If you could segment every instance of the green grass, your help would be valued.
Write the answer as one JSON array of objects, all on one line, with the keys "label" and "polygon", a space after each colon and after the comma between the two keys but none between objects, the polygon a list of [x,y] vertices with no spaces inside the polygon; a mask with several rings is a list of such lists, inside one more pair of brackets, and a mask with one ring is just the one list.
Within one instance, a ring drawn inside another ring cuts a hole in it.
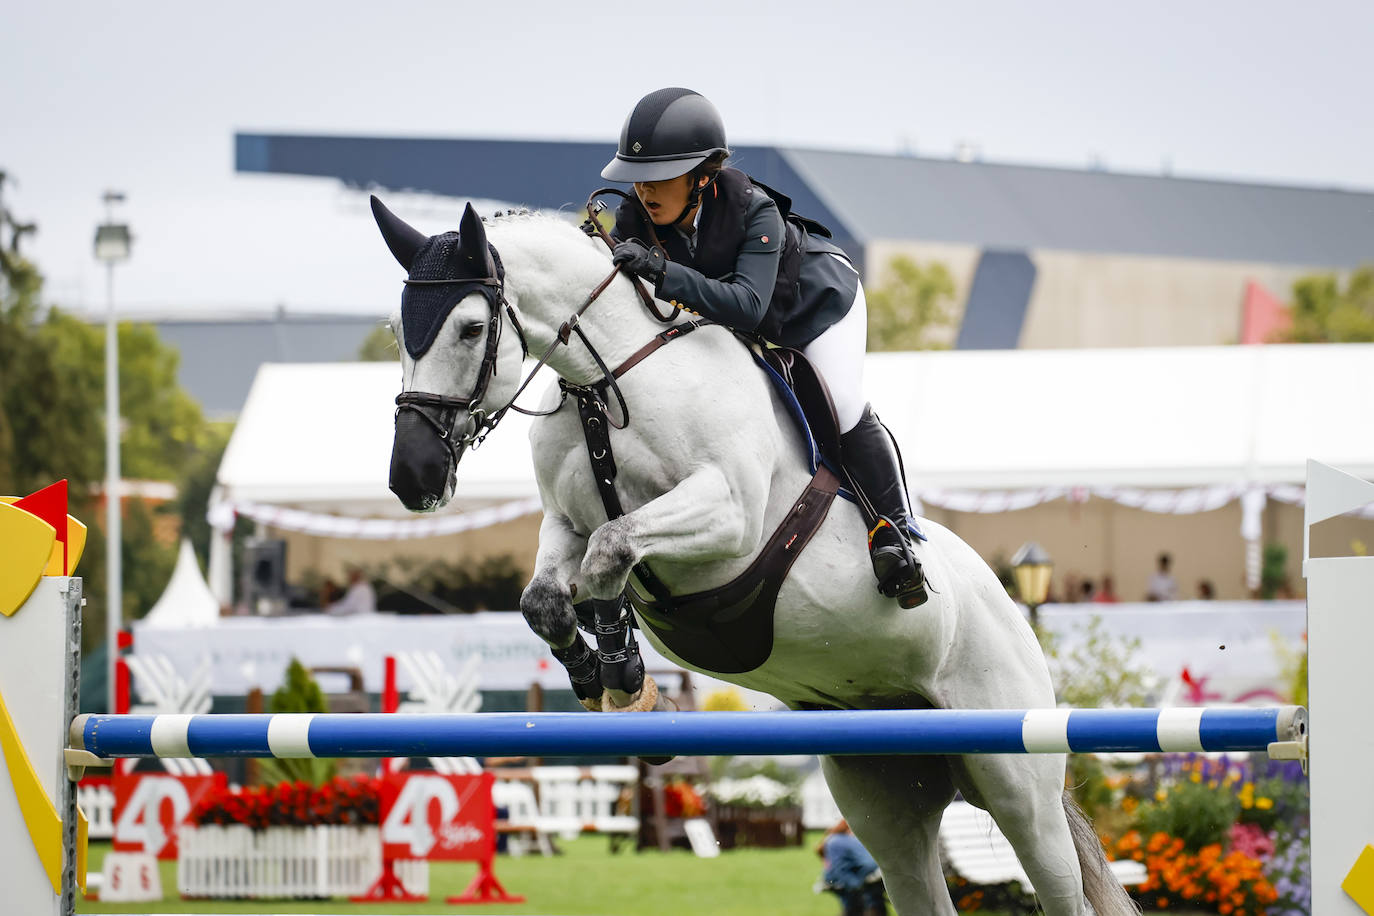
[{"label": "green grass", "polygon": [[[161,903],[114,904],[86,901],[78,904],[77,913],[270,913],[429,914],[440,913],[561,914],[565,916],[742,916],[781,914],[788,916],[834,916],[839,910],[838,898],[811,892],[822,866],[814,850],[820,834],[809,834],[802,846],[783,849],[735,849],[712,859],[702,859],[685,850],[610,853],[607,838],[594,836],[559,842],[562,856],[497,857],[494,871],[508,892],[528,898],[524,904],[445,905],[443,898],[461,893],[475,874],[475,865],[464,863],[431,863],[431,903],[361,905],[339,898],[326,901],[183,901],[176,893],[175,862],[160,862],[164,899]],[[91,872],[98,871],[109,844],[91,844]]]}]

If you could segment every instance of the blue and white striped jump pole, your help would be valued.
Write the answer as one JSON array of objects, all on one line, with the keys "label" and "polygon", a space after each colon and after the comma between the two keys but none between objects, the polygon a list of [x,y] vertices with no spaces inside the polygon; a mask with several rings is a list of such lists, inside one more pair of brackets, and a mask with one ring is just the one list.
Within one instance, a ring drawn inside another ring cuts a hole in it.
[{"label": "blue and white striped jump pole", "polygon": [[99,757],[224,757],[627,756],[767,754],[878,755],[1109,752],[1267,751],[1272,743],[1302,742],[1306,735],[1306,711],[1300,706],[1251,708],[801,711],[787,712],[659,712],[590,715],[585,713],[408,715],[398,714],[157,715],[83,715],[72,720],[70,745]]}]

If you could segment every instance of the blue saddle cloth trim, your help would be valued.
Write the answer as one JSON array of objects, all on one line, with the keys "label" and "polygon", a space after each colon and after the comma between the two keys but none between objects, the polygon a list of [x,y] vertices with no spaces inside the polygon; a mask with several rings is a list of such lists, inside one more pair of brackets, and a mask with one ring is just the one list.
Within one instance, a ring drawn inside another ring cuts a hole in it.
[{"label": "blue saddle cloth trim", "polygon": [[[750,347],[750,354],[773,384],[792,418],[805,438],[808,451],[807,462],[809,471],[813,474],[817,471],[822,459],[819,449],[798,399],[784,378],[766,361]],[[843,479],[842,469],[830,466],[830,470]],[[840,493],[851,499],[852,495],[842,489]]]},{"label": "blue saddle cloth trim", "polygon": [[[828,469],[842,481],[848,479],[843,469],[833,466],[833,463],[823,459],[802,407],[795,393],[780,374],[751,347],[750,354],[772,382],[792,418],[805,439],[808,450],[807,469],[814,475],[823,461]],[[839,496],[857,505],[859,501],[848,488],[841,486],[837,492]],[[916,522],[912,519],[909,529],[911,535],[923,541],[927,539]]]}]

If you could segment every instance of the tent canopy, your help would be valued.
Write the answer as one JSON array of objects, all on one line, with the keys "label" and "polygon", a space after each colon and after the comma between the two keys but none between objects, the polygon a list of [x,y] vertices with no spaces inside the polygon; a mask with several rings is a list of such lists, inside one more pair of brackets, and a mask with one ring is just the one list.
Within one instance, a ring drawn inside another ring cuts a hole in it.
[{"label": "tent canopy", "polygon": [[1374,433],[1350,417],[1374,417],[1374,344],[1326,344],[1093,350],[943,352],[869,355],[865,388],[903,446],[910,481],[917,488],[1010,489],[1049,486],[1184,487],[1245,482],[1303,484],[1306,458],[1316,458],[1366,478],[1374,475]]},{"label": "tent canopy", "polygon": [[[1055,486],[1183,487],[1241,483],[1303,483],[1306,458],[1316,458],[1367,479],[1374,476],[1374,433],[1348,417],[1374,417],[1374,343],[1104,350],[962,351],[870,354],[865,389],[901,444],[913,489],[1015,489]],[[341,514],[401,518],[407,514],[387,488],[395,396],[401,387],[395,363],[266,364],[260,369],[218,473],[223,501],[266,503]],[[528,444],[529,419],[512,411],[482,447],[464,458],[451,512],[537,496]]]},{"label": "tent canopy", "polygon": [[183,537],[174,571],[164,592],[142,620],[144,626],[156,629],[184,629],[216,626],[219,622],[220,602],[213,594],[202,574],[190,540]]},{"label": "tent canopy", "polygon": [[[355,362],[349,363],[265,364],[260,367],[216,476],[222,499],[232,503],[264,503],[351,515],[404,518],[410,515],[388,488],[395,398],[402,388],[398,362]],[[529,419],[511,410],[495,435],[463,458],[452,510],[537,496],[528,444]]]}]

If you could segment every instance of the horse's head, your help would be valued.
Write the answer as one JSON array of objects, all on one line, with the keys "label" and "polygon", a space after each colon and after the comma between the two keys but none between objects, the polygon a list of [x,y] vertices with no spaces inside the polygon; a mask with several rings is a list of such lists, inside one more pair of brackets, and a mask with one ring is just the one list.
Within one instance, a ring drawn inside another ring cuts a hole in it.
[{"label": "horse's head", "polygon": [[[489,431],[500,411],[516,393],[524,344],[518,324],[504,294],[504,272],[495,249],[488,244],[484,225],[469,203],[457,231],[427,237],[390,212],[375,196],[371,198],[372,210],[389,249],[408,273],[399,311],[390,322],[398,341],[403,371],[403,392],[398,396],[389,488],[413,511],[429,511],[444,505],[453,495],[457,465],[468,446]],[[508,321],[514,333],[501,333]]]}]

